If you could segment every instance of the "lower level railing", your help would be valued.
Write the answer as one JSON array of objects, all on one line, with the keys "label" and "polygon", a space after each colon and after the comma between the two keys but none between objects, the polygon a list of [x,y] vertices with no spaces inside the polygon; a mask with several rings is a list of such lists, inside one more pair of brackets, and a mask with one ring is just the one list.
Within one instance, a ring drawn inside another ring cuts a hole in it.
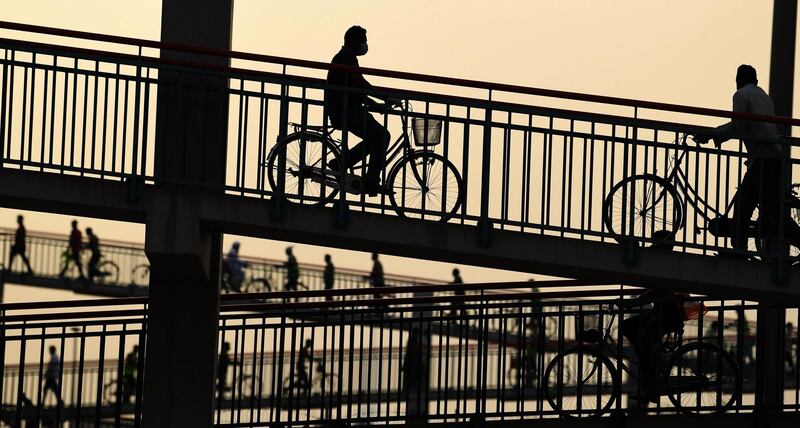
[{"label": "lower level railing", "polygon": [[[608,415],[618,411],[654,414],[747,413],[756,409],[757,359],[758,304],[674,295],[641,295],[638,289],[566,291],[544,287],[539,293],[512,292],[459,296],[419,293],[406,297],[364,300],[357,295],[376,290],[337,290],[339,299],[303,301],[303,292],[227,297],[220,312],[214,419],[216,426],[266,426],[272,423],[301,426],[343,420],[373,424],[464,421],[476,417],[499,420]],[[46,424],[69,421],[96,425],[140,426],[142,412],[147,321],[147,299],[2,305],[3,378],[0,383],[1,423],[20,427],[22,422]],[[800,411],[797,339],[798,308],[778,308],[787,321],[785,342],[771,345],[783,347],[784,373],[778,380],[784,392],[778,411]]]}]

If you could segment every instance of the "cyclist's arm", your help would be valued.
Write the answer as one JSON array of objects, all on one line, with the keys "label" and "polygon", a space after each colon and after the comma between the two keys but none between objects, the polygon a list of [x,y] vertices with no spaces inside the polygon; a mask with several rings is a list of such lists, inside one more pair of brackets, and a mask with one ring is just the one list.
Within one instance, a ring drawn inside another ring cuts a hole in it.
[{"label": "cyclist's arm", "polygon": [[[710,134],[714,141],[716,146],[719,146],[726,141],[730,139],[732,135],[741,135],[746,133],[746,122],[742,119],[734,118],[729,122],[717,127]],[[749,112],[746,100],[744,95],[737,91],[733,97],[733,112],[740,113],[747,113]]]}]

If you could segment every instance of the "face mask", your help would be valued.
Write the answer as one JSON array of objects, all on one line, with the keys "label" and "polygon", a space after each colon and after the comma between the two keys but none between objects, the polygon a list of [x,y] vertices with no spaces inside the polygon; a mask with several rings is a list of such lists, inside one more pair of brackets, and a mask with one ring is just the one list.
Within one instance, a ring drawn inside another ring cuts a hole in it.
[{"label": "face mask", "polygon": [[356,54],[360,56],[365,55],[368,51],[368,46],[367,42],[365,42],[361,44],[357,53]]}]

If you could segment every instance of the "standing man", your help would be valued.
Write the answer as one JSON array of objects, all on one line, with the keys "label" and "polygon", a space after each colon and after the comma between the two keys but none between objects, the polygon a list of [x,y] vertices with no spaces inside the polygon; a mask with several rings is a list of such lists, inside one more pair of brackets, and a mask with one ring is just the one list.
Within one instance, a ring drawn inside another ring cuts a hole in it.
[{"label": "standing man", "polygon": [[[368,107],[376,107],[380,105],[363,93],[326,89],[324,97],[325,103],[325,110],[332,126],[337,129],[345,129],[361,138],[361,142],[347,151],[348,167],[352,167],[369,155],[370,159],[364,179],[364,193],[374,196],[387,192],[380,183],[380,177],[386,161],[386,153],[391,137],[387,129],[380,125],[368,111]],[[332,65],[360,66],[357,57],[365,55],[368,51],[366,30],[358,25],[348,28],[344,36],[344,45],[331,61]],[[336,86],[364,90],[373,88],[360,72],[329,70],[326,82],[328,86]],[[339,171],[340,166],[337,160],[332,160],[328,162],[328,168]]]},{"label": "standing man", "polygon": [[[382,288],[385,286],[384,277],[384,273],[382,265],[379,259],[378,253],[372,253],[373,266],[369,278],[371,282],[372,287],[377,288]],[[373,295],[375,299],[381,299],[384,295],[377,293]]]},{"label": "standing man", "polygon": [[29,275],[33,274],[29,260],[26,255],[26,230],[23,224],[23,216],[18,214],[17,219],[18,227],[15,233],[15,237],[14,244],[11,246],[9,260],[7,268],[10,272],[15,256],[20,255],[28,270]]},{"label": "standing man", "polygon": [[97,266],[101,257],[99,238],[93,232],[93,228],[86,228],[86,232],[88,240],[86,247],[91,253],[87,268],[87,272],[89,281],[91,284],[96,276],[103,276],[106,274],[98,270]]},{"label": "standing man", "polygon": [[77,267],[80,278],[84,280],[86,279],[83,273],[80,257],[80,253],[82,248],[82,235],[78,227],[78,222],[74,219],[71,223],[72,230],[69,236],[68,247],[66,256],[64,260],[64,266],[59,274],[59,278],[63,278],[69,266],[70,261],[74,262]]},{"label": "standing man", "polygon": [[[756,206],[761,206],[761,225],[767,224],[776,229],[780,221],[784,221],[786,237],[790,237],[793,241],[800,238],[800,231],[794,221],[788,221],[788,208],[779,213],[780,199],[785,197],[782,173],[786,167],[783,163],[785,157],[780,144],[743,139],[747,154],[747,170],[734,197],[735,204],[733,217],[734,229],[732,242],[735,249],[746,250],[748,238],[746,232],[749,221]],[[736,77],[737,90],[733,96],[733,112],[769,116],[775,115],[773,102],[769,95],[757,85],[758,81],[756,71],[752,66],[743,64],[738,67]],[[742,136],[763,139],[779,139],[778,129],[775,123],[748,120],[736,118],[712,131],[711,135],[717,147],[733,136],[737,137]],[[697,137],[700,143],[706,142],[709,137]]]},{"label": "standing man", "polygon": [[[332,262],[331,256],[327,253],[324,258],[325,262],[324,275],[323,273],[324,287],[325,290],[329,290],[333,289],[335,273],[335,268]],[[326,295],[325,299],[328,301],[332,300],[332,296]]]},{"label": "standing man", "polygon": [[284,265],[286,269],[287,281],[285,285],[285,291],[297,291],[299,275],[299,266],[297,261],[293,253],[292,246],[286,248],[285,252],[287,256],[287,260]]},{"label": "standing man", "polygon": [[61,362],[60,358],[56,352],[56,347],[51,345],[49,348],[50,360],[46,368],[45,375],[45,383],[42,397],[42,401],[44,401],[48,391],[52,391],[56,398],[58,407],[64,406],[61,398],[59,377],[61,369]]}]

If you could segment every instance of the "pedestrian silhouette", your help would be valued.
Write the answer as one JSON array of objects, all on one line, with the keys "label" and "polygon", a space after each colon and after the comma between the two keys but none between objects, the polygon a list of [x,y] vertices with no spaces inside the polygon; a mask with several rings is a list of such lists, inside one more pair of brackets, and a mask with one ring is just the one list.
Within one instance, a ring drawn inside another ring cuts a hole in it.
[{"label": "pedestrian silhouette", "polygon": [[218,398],[222,399],[226,390],[228,389],[227,382],[227,377],[228,369],[231,363],[229,352],[230,350],[230,342],[224,342],[221,347],[221,351],[218,358],[217,371],[217,382]]},{"label": "pedestrian silhouette", "polygon": [[[335,276],[335,268],[332,262],[331,256],[327,253],[324,258],[325,262],[325,266],[323,275],[324,285],[324,290],[329,290],[333,289]],[[326,295],[325,299],[328,301],[332,300],[332,296]]]},{"label": "pedestrian silhouette", "polygon": [[286,248],[285,252],[287,256],[287,261],[283,264],[286,269],[286,277],[287,281],[284,288],[287,291],[296,291],[298,287],[299,271],[299,266],[297,260],[293,254],[293,250],[291,246]]},{"label": "pedestrian silhouette", "polygon": [[[348,168],[354,166],[369,156],[369,162],[364,179],[364,193],[374,196],[380,193],[388,193],[380,183],[380,177],[386,162],[386,154],[391,137],[389,132],[369,113],[368,107],[379,107],[378,103],[365,94],[357,92],[346,92],[331,87],[344,87],[363,90],[369,90],[372,86],[361,73],[334,69],[328,72],[326,83],[329,87],[324,92],[325,110],[332,126],[337,129],[347,130],[363,140],[347,151]],[[368,51],[366,30],[359,26],[354,26],[345,31],[344,44],[330,62],[334,65],[359,66],[357,57],[365,55]],[[340,165],[338,159],[332,159],[328,163],[329,169],[340,170]]]},{"label": "pedestrian silhouette", "polygon": [[[451,307],[450,316],[462,316],[463,312],[464,302],[461,300],[454,300]],[[458,268],[454,268],[452,272],[453,278],[450,284],[463,284],[463,281],[460,275],[460,272]],[[463,288],[459,287],[452,292],[456,296],[464,296],[465,292]]]},{"label": "pedestrian silhouette", "polygon": [[64,406],[61,398],[59,377],[61,370],[61,360],[56,351],[56,347],[51,345],[49,348],[50,360],[46,368],[45,375],[45,382],[42,397],[42,403],[46,398],[49,390],[56,398],[58,406]]},{"label": "pedestrian silhouette", "polygon": [[[384,273],[382,265],[379,259],[378,253],[372,253],[373,266],[369,276],[369,279],[372,287],[377,288],[382,288],[385,286],[384,277]],[[384,295],[377,293],[373,295],[375,299],[381,299]]]},{"label": "pedestrian silhouette", "polygon": [[85,279],[82,269],[82,265],[80,257],[81,250],[83,245],[82,240],[82,235],[78,227],[78,222],[74,219],[71,223],[72,229],[69,236],[68,247],[63,258],[63,267],[58,277],[63,278],[71,262],[75,264],[78,270],[79,275],[81,279]]},{"label": "pedestrian silhouette", "polygon": [[18,226],[16,230],[14,242],[11,247],[8,265],[8,270],[10,271],[14,260],[16,256],[20,256],[27,268],[27,273],[32,276],[33,272],[29,260],[26,254],[26,230],[23,223],[24,219],[22,215],[17,215],[17,222]]}]

